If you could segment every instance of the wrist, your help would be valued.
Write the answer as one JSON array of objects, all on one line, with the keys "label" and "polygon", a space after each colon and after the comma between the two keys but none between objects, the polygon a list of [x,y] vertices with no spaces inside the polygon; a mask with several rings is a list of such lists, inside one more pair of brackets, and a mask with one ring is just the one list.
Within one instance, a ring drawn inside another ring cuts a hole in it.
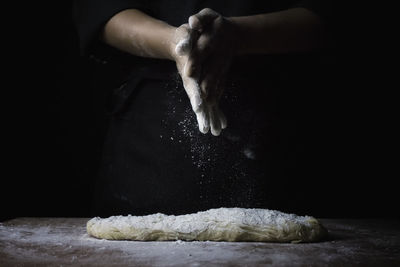
[{"label": "wrist", "polygon": [[174,36],[176,35],[175,33],[177,28],[169,25],[165,29],[162,43],[163,47],[163,57],[166,59],[175,61],[176,56],[175,53],[175,46],[176,46],[175,42],[176,37]]},{"label": "wrist", "polygon": [[179,27],[173,27],[169,33],[168,43],[167,47],[169,59],[176,61],[178,61],[180,57],[181,58],[184,53],[185,55],[188,51],[191,41],[190,43],[190,38],[192,38],[191,33],[190,35],[190,30],[187,25],[184,24]]}]

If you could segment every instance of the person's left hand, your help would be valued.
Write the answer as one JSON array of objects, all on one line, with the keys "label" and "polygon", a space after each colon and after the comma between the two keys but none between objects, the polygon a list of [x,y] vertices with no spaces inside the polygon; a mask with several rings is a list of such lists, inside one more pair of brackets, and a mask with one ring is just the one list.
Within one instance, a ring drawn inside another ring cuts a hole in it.
[{"label": "person's left hand", "polygon": [[[227,122],[226,118],[219,108],[219,101],[222,94],[225,83],[225,77],[236,51],[235,34],[235,29],[233,25],[230,21],[214,11],[207,8],[189,18],[189,25],[185,24],[178,28],[188,31],[186,39],[181,39],[176,46],[176,53],[179,57],[177,66],[183,80],[185,89],[188,93],[190,99],[198,99],[201,104],[197,106],[192,103],[193,110],[195,111],[199,124],[200,131],[206,133],[211,128],[211,133],[215,136],[219,135],[222,129],[227,128]],[[191,92],[196,92],[197,97],[191,97]],[[200,90],[201,100],[198,98]]]},{"label": "person's left hand", "polygon": [[210,102],[205,93],[201,90],[200,81],[196,78],[188,75],[189,71],[188,67],[192,64],[190,60],[193,48],[197,41],[200,33],[196,30],[191,29],[188,24],[184,24],[176,29],[174,45],[174,58],[186,92],[190,100],[192,108],[196,116],[199,128],[200,131],[205,134],[211,129],[211,133],[215,136],[219,135],[222,129],[226,127],[227,123],[224,115],[220,110],[217,102]]},{"label": "person's left hand", "polygon": [[172,43],[171,54],[174,59],[176,63],[177,69],[182,79],[183,86],[187,94],[196,117],[198,124],[199,130],[204,134],[208,132],[210,127],[209,118],[208,106],[205,101],[199,84],[197,80],[187,75],[187,67],[189,59],[190,52],[193,44],[197,38],[198,32],[190,29],[189,24],[184,24],[175,29],[174,39]]},{"label": "person's left hand", "polygon": [[221,93],[218,89],[222,89],[225,75],[229,68],[236,49],[235,30],[234,26],[230,20],[222,16],[213,10],[206,7],[198,13],[189,17],[189,25],[191,29],[197,31],[199,35],[191,50],[187,67],[187,72],[188,76],[196,78],[202,82],[202,89],[209,99],[216,100]]},{"label": "person's left hand", "polygon": [[188,60],[186,67],[186,72],[189,77],[192,77],[199,82],[203,97],[207,107],[211,131],[213,135],[219,135],[222,129],[226,128],[227,124],[225,117],[219,108],[219,101],[224,89],[226,76],[233,58],[236,52],[235,27],[229,20],[211,9],[207,8],[189,18],[189,25],[191,29],[198,32],[198,37],[192,45]]}]

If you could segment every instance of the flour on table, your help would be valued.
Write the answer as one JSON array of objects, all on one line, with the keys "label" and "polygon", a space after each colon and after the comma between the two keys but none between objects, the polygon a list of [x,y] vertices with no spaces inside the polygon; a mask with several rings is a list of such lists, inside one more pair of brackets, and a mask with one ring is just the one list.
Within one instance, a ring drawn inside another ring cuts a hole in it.
[{"label": "flour on table", "polygon": [[300,216],[293,214],[289,214],[278,211],[265,209],[221,208],[191,214],[175,216],[173,215],[168,216],[160,213],[144,216],[114,216],[107,218],[103,218],[95,217],[87,222],[87,231],[91,236],[102,239],[119,240],[162,241],[170,240],[203,241],[246,241],[269,242],[313,242],[321,240],[328,233],[317,219],[309,216]]}]

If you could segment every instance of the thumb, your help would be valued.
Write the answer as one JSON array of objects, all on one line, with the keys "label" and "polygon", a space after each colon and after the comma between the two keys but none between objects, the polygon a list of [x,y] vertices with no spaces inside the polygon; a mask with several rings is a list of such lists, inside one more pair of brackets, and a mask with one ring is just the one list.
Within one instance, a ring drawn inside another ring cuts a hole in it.
[{"label": "thumb", "polygon": [[207,28],[210,23],[220,16],[220,14],[209,8],[205,8],[196,14],[189,17],[189,25],[191,29],[196,30],[201,32],[202,31],[206,28]]}]

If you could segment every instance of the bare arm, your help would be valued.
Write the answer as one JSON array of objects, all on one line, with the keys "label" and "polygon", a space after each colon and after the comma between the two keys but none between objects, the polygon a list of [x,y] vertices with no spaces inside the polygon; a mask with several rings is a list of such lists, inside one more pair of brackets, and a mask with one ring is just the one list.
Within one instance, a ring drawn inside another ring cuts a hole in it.
[{"label": "bare arm", "polygon": [[[272,54],[305,51],[318,47],[321,43],[322,23],[319,17],[309,10],[302,8],[295,8],[277,12],[250,16],[226,18],[214,11],[206,8],[189,18],[189,26],[200,33],[198,39],[189,54],[186,74],[199,82],[203,97],[212,107],[217,106],[224,89],[224,81],[228,70],[233,58],[237,55],[254,54]],[[215,125],[211,125],[215,133],[219,130],[218,119]]]},{"label": "bare arm", "polygon": [[[189,25],[184,24],[177,28],[149,16],[138,10],[131,9],[120,12],[111,18],[105,25],[102,38],[104,42],[123,51],[139,56],[173,60],[175,61],[193,109],[196,114],[200,131],[206,133],[211,128],[211,133],[218,136],[221,130],[226,127],[226,121],[218,106],[219,99],[223,90],[224,77],[234,56],[238,54],[257,54],[280,53],[309,50],[319,45],[319,36],[322,24],[317,15],[303,8],[298,8],[274,13],[264,14],[242,17],[225,18],[210,9],[205,9],[189,18]],[[179,54],[175,49],[178,43],[186,39],[192,44],[191,49]]]},{"label": "bare arm", "polygon": [[[278,12],[249,16],[226,18],[235,28],[235,38],[238,44],[236,48],[238,54],[286,53],[287,52],[308,50],[317,47],[320,43],[320,38],[322,30],[322,23],[317,15],[307,9],[301,8],[295,8]],[[138,56],[159,58],[164,59],[174,59],[174,48],[177,42],[175,34],[176,28],[164,22],[151,17],[140,11],[134,9],[130,9],[121,12],[112,17],[105,25],[102,37],[105,42],[121,50]],[[201,19],[209,15],[206,11],[202,18],[199,14],[193,15]]]},{"label": "bare arm", "polygon": [[303,8],[295,8],[272,13],[256,15],[252,16],[236,17],[229,18],[236,28],[238,36],[244,41],[239,43],[238,50],[238,54],[268,54],[294,52],[311,50],[321,45],[321,38],[323,30],[323,25],[321,19],[310,10]]},{"label": "bare arm", "polygon": [[121,12],[113,16],[106,24],[104,28],[102,38],[104,42],[114,47],[131,54],[139,56],[163,59],[167,59],[175,61],[177,68],[181,76],[185,90],[187,94],[198,121],[200,131],[206,133],[209,128],[204,105],[201,96],[200,88],[197,82],[193,78],[186,75],[185,67],[188,60],[188,54],[178,54],[176,47],[179,42],[193,39],[192,34],[195,34],[186,23],[177,28],[170,25],[164,22],[151,17],[141,11],[133,9],[129,9]]},{"label": "bare arm", "polygon": [[123,51],[139,56],[173,60],[173,45],[175,42],[175,34],[176,28],[164,22],[151,17],[140,11],[133,9],[125,10],[113,16],[106,24],[104,28],[102,38],[104,42]]}]

